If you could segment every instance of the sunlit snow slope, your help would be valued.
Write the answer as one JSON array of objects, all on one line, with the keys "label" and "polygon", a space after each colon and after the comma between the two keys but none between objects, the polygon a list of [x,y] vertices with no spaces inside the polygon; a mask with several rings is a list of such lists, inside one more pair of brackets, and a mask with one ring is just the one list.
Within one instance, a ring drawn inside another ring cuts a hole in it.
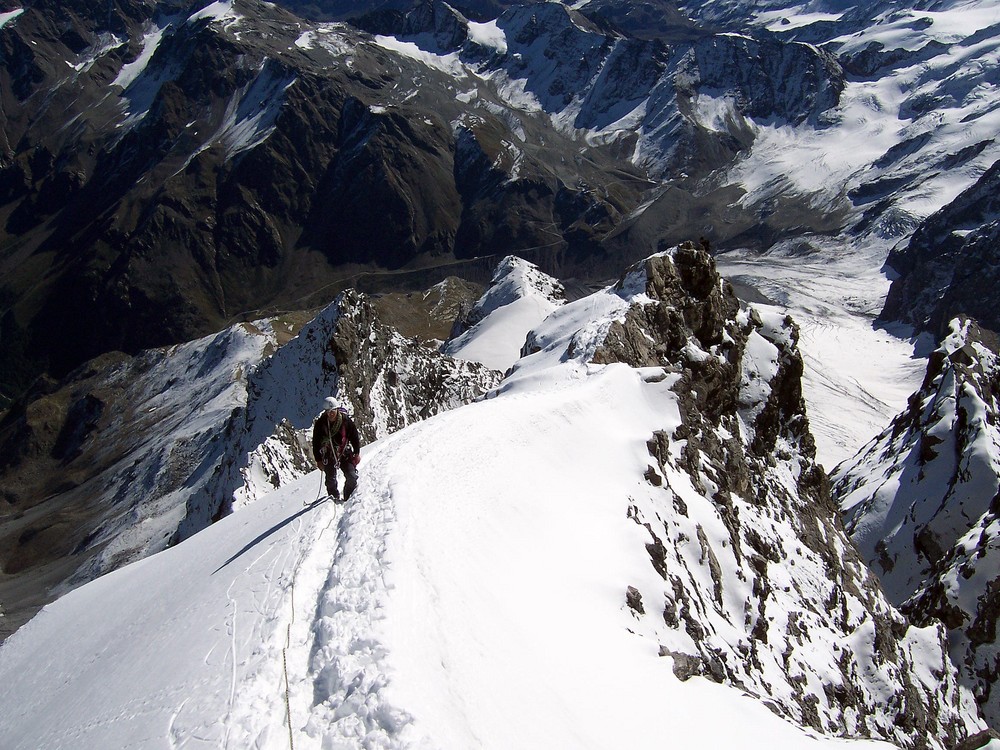
[{"label": "sunlit snow slope", "polygon": [[[791,328],[778,318],[740,309],[704,254],[689,246],[638,264],[617,286],[560,308],[532,333],[530,351],[490,397],[403,428],[364,448],[359,489],[348,505],[313,504],[321,488],[316,472],[289,483],[170,549],[78,589],[49,607],[0,647],[0,732],[5,748],[71,747],[540,748],[694,747],[710,732],[714,746],[792,748],[841,743],[812,737],[766,708],[765,695],[788,716],[810,704],[829,732],[893,731],[899,680],[913,688],[911,699],[933,712],[926,726],[948,736],[979,726],[950,675],[940,671],[942,652],[938,630],[905,628],[877,598],[849,559],[830,569],[813,548],[822,546],[786,516],[806,502],[810,463],[795,447],[796,399],[781,407],[776,390],[794,390]],[[717,484],[709,424],[679,380],[730,372],[732,411],[714,439],[726,442],[730,466],[750,470],[771,433],[781,448],[747,499]],[[677,341],[655,343],[640,326],[683,309],[700,334],[677,318]],[[634,346],[682,359],[632,367],[614,358]],[[896,627],[893,659],[875,658],[875,627]],[[816,618],[817,598],[843,602],[835,623]],[[767,563],[793,554],[795,590]],[[836,691],[847,679],[856,692],[851,715]],[[834,634],[843,634],[850,652],[836,653]],[[766,495],[771,504],[766,520],[755,509]],[[735,433],[757,435],[742,449]],[[822,495],[809,512],[822,514]]]},{"label": "sunlit snow slope", "polygon": [[[6,748],[153,747],[282,748],[360,747],[530,748],[695,747],[710,734],[714,747],[805,748],[848,743],[810,737],[737,691],[697,679],[681,684],[653,643],[630,633],[624,585],[656,576],[643,552],[643,530],[626,517],[629,490],[640,492],[648,435],[673,404],[664,384],[644,383],[637,371],[618,365],[589,371],[572,366],[532,378],[493,399],[464,407],[403,430],[366,449],[359,492],[348,506],[312,505],[320,480],[315,473],[228,518],[172,549],[106,576],[55,602],[0,649],[0,705],[0,732]],[[614,440],[594,441],[589,427],[602,420],[614,423]],[[292,730],[287,726],[285,663]],[[851,747],[890,746],[864,742]]]}]

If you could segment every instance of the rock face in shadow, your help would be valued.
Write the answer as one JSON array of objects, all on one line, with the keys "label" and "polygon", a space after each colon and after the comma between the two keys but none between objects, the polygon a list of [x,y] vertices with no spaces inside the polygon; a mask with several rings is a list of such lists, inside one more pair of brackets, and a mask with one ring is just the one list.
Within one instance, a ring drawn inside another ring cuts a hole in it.
[{"label": "rock face in shadow", "polygon": [[963,683],[972,688],[987,720],[995,727],[1000,726],[1000,697],[996,692],[998,654],[995,635],[998,614],[997,536],[1000,499],[1000,341],[995,334],[966,317],[952,320],[949,335],[931,356],[923,384],[909,399],[908,408],[852,459],[838,467],[833,474],[835,497],[844,509],[848,531],[872,569],[880,576],[888,597],[917,622],[943,622],[949,630],[952,657],[960,669]]},{"label": "rock face in shadow", "polygon": [[960,314],[973,318],[986,328],[1000,331],[1000,312],[995,291],[1000,279],[1000,162],[997,162],[970,188],[919,226],[906,246],[891,252],[886,264],[899,275],[892,283],[880,319],[884,321],[900,321],[940,337],[947,335],[950,321]]},{"label": "rock face in shadow", "polygon": [[657,642],[681,679],[697,676],[735,686],[761,699],[778,714],[827,734],[885,738],[904,748],[949,748],[981,728],[971,696],[948,660],[945,630],[940,624],[912,625],[885,597],[878,582],[846,535],[824,471],[817,465],[801,392],[802,359],[797,348],[797,329],[791,320],[762,309],[742,307],[705,252],[686,244],[637,265],[618,285],[617,293],[632,303],[612,324],[593,355],[594,363],[624,363],[640,369],[644,379],[669,383],[678,403],[674,423],[650,437],[646,490],[635,490],[629,515],[643,528],[650,563],[662,581],[662,588],[636,586],[622,597],[634,615],[636,632]]}]

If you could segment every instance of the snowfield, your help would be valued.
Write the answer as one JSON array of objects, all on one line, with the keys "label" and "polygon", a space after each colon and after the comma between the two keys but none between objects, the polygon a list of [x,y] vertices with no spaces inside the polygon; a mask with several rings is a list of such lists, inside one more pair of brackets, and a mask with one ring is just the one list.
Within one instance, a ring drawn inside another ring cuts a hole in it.
[{"label": "snowfield", "polygon": [[[656,585],[656,574],[643,552],[641,528],[626,517],[630,493],[641,493],[648,434],[675,408],[665,383],[645,383],[640,372],[621,366],[567,366],[523,373],[502,394],[414,425],[365,448],[359,489],[349,505],[311,504],[318,494],[317,472],[256,502],[176,547],[99,579],[52,604],[0,647],[0,704],[11,708],[0,715],[4,748],[156,747],[301,748],[637,748],[702,746],[709,731],[713,747],[751,748],[884,747],[888,744],[819,739],[775,717],[763,704],[698,677],[681,684],[655,643],[631,632],[626,585]],[[605,425],[605,440],[595,436],[595,425]]]}]

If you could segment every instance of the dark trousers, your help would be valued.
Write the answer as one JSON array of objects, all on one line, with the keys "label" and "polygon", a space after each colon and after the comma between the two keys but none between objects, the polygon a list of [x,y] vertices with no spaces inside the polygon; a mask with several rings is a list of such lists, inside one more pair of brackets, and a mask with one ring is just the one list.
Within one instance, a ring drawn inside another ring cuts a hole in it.
[{"label": "dark trousers", "polygon": [[[358,471],[356,466],[345,459],[338,467],[342,470],[345,477],[344,490],[344,500],[347,501],[355,489],[358,481]],[[330,461],[323,465],[326,488],[329,495],[334,498],[339,498],[340,494],[338,488],[337,463]]]}]

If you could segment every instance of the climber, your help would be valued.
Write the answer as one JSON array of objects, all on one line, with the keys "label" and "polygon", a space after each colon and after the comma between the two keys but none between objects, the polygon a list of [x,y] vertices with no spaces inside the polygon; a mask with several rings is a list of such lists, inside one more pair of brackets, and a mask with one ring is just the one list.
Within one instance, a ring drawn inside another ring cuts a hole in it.
[{"label": "climber", "polygon": [[314,421],[312,442],[313,454],[318,467],[324,471],[327,494],[337,502],[341,502],[338,487],[337,469],[341,468],[345,477],[343,502],[347,502],[356,487],[358,479],[357,465],[360,459],[360,441],[357,426],[345,410],[334,397],[325,399],[323,412]]}]

